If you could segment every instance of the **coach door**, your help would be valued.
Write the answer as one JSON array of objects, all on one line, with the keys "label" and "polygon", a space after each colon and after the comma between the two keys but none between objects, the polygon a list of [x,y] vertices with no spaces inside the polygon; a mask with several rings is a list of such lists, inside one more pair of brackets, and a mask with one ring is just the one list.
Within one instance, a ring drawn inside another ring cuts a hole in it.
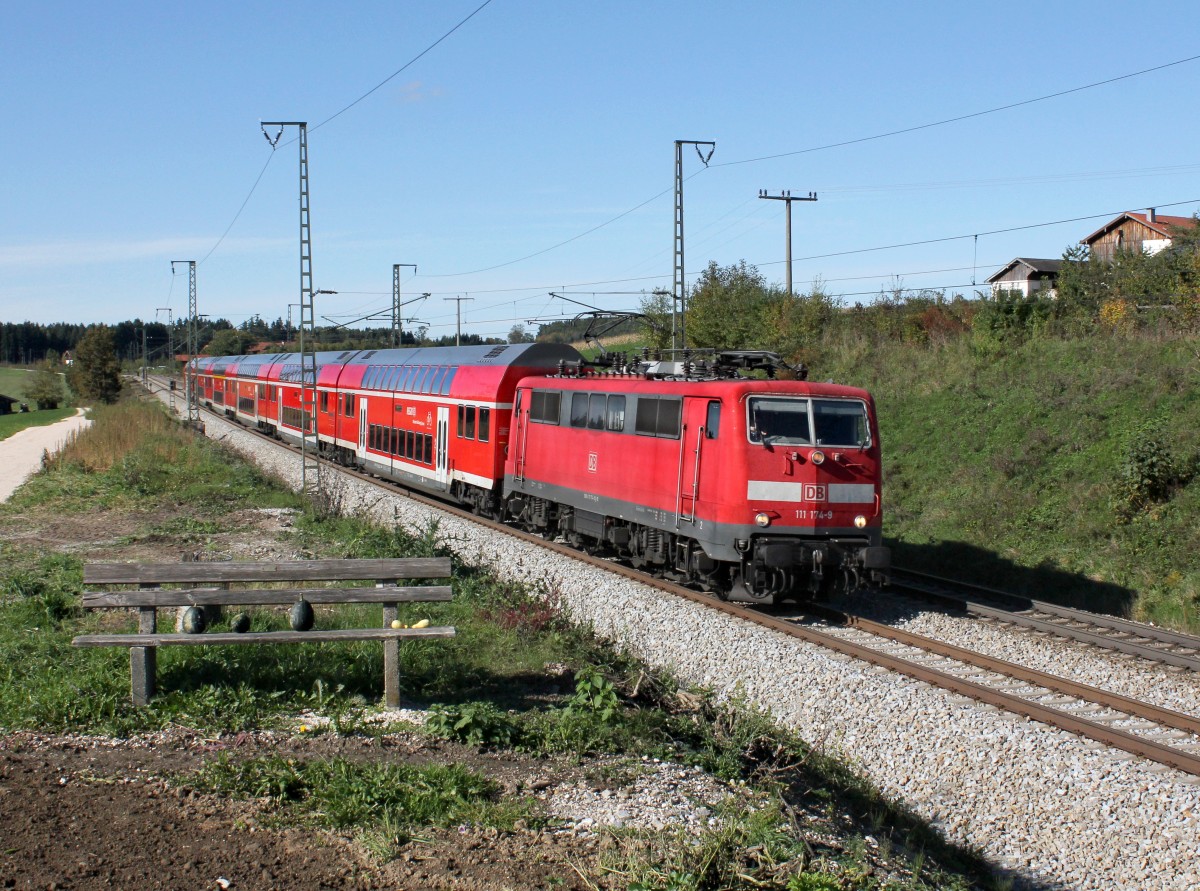
[{"label": "coach door", "polygon": [[365,455],[367,444],[368,420],[368,399],[364,396],[358,396],[358,415],[359,419],[358,444],[358,454]]},{"label": "coach door", "polygon": [[446,484],[449,478],[448,467],[448,440],[449,406],[439,406],[437,416],[435,461],[436,481],[440,484]]}]

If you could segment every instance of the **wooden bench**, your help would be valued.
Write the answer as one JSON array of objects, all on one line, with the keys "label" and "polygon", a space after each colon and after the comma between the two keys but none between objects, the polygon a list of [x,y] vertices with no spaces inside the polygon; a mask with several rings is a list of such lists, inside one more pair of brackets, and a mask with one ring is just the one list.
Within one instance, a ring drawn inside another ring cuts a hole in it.
[{"label": "wooden bench", "polygon": [[[449,601],[453,595],[450,585],[397,586],[400,579],[449,579],[451,572],[450,558],[297,560],[288,562],[147,564],[109,563],[84,565],[84,609],[137,608],[139,620],[137,633],[91,634],[76,636],[71,643],[78,647],[129,646],[133,704],[145,705],[156,692],[156,648],[160,646],[383,640],[385,705],[399,707],[399,641],[406,638],[449,638],[456,634],[454,627],[393,628],[400,602]],[[157,633],[158,608],[292,605],[302,598],[313,604],[382,603],[382,626],[377,628],[253,632]],[[257,583],[296,583],[373,580],[372,587],[292,587],[276,589],[230,586]],[[137,590],[102,590],[110,587],[137,585]],[[162,585],[194,586],[166,589]]]}]

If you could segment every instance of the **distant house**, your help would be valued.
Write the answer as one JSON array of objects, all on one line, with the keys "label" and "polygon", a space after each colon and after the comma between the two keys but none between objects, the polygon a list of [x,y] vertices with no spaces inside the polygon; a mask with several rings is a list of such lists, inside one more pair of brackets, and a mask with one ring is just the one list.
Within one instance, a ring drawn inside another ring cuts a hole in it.
[{"label": "distant house", "polygon": [[1058,259],[1023,258],[1017,257],[986,280],[992,287],[993,297],[1001,291],[1020,292],[1025,298],[1038,291],[1049,290],[1046,296],[1055,297],[1055,284],[1063,261]]},{"label": "distant house", "polygon": [[1111,262],[1117,252],[1123,251],[1144,253],[1153,255],[1171,245],[1175,229],[1190,228],[1197,226],[1197,218],[1161,215],[1157,214],[1154,208],[1149,208],[1146,214],[1127,212],[1115,218],[1079,242],[1088,248],[1091,256],[1103,262]]},{"label": "distant house", "polygon": [[0,394],[0,415],[5,415],[13,413],[13,405],[18,403],[20,400]]},{"label": "distant house", "polygon": [[65,350],[62,354],[61,359],[63,364],[71,367],[74,363],[73,353],[69,350]]}]

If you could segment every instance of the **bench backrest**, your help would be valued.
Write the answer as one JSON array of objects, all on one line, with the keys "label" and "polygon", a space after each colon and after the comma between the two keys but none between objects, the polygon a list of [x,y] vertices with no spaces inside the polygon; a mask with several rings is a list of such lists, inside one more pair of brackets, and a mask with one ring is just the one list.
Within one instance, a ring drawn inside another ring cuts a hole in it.
[{"label": "bench backrest", "polygon": [[230,583],[376,580],[447,578],[452,574],[450,558],[382,558],[239,563],[231,562],[193,562],[165,564],[107,563],[85,564],[84,569],[84,585],[97,585],[226,584]]}]

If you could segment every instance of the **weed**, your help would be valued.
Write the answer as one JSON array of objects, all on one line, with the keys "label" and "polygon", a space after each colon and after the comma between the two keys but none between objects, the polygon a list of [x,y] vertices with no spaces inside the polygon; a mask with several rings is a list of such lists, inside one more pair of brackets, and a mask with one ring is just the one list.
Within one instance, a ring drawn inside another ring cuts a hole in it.
[{"label": "weed", "polygon": [[456,706],[435,705],[429,711],[425,726],[427,732],[444,739],[454,740],[476,746],[512,746],[516,735],[513,724],[507,715],[488,702],[469,702]]},{"label": "weed", "polygon": [[593,667],[588,667],[576,673],[576,692],[568,701],[566,707],[567,711],[578,711],[592,714],[602,723],[610,723],[616,715],[620,704],[612,683]]}]

